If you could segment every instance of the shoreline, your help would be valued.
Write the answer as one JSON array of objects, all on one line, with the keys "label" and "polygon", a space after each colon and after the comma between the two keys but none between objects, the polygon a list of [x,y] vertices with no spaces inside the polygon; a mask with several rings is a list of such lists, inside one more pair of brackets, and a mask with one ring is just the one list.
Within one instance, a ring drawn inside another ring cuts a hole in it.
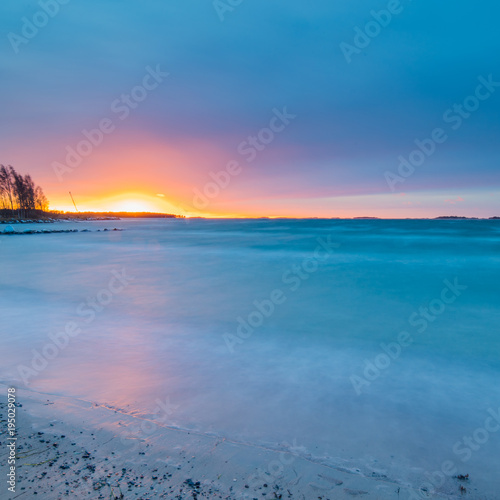
[{"label": "shoreline", "polygon": [[496,221],[500,220],[500,216],[482,217],[441,216],[435,217],[407,218],[356,217],[345,218],[337,217],[307,217],[303,218],[287,217],[200,217],[170,216],[169,214],[161,215],[151,215],[147,216],[141,215],[135,215],[131,214],[118,214],[115,216],[63,216],[59,217],[19,218],[0,217],[0,224],[39,224],[65,222],[87,222],[114,221],[131,219],[138,220],[158,219],[179,220],[196,220],[219,221],[229,220],[254,221],[280,221],[284,220],[291,221],[357,221],[364,222],[387,221],[448,221],[453,222],[476,221]]},{"label": "shoreline", "polygon": [[122,219],[118,217],[103,217],[101,218],[60,218],[58,219],[50,218],[28,219],[30,218],[22,219],[10,219],[6,218],[0,219],[0,224],[42,224],[64,222],[83,222],[106,221],[116,221]]},{"label": "shoreline", "polygon": [[[284,447],[278,450],[245,443],[232,442],[222,437],[166,426],[157,421],[145,419],[86,401],[40,393],[17,388],[17,484],[15,493],[8,493],[6,482],[2,486],[11,499],[22,497],[27,493],[39,499],[72,498],[169,498],[250,499],[316,499],[331,500],[339,498],[390,499],[409,499],[413,490],[380,475],[371,477],[316,462],[311,456],[302,455],[300,447]],[[2,414],[5,414],[7,386],[0,383]],[[435,495],[427,498],[455,498],[455,496]],[[0,442],[5,446],[5,433],[1,433]],[[1,468],[7,466],[3,460]]]},{"label": "shoreline", "polygon": [[94,230],[84,229],[80,230],[76,229],[68,229],[50,230],[46,229],[40,230],[35,230],[15,231],[9,224],[4,231],[0,231],[0,236],[30,235],[33,234],[49,234],[72,233],[79,233],[100,232],[104,232],[123,231],[123,229],[115,228],[111,229],[107,228]]}]

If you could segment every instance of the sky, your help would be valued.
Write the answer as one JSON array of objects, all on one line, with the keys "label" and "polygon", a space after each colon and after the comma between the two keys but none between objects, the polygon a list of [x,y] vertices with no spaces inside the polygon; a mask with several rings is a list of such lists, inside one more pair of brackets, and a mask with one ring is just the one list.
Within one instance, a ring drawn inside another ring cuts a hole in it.
[{"label": "sky", "polygon": [[499,3],[435,2],[428,0],[387,0],[367,2],[344,0],[307,2],[296,0],[102,0],[95,2],[76,0],[4,0],[0,7],[0,164],[12,164],[19,172],[28,173],[44,188],[52,209],[72,210],[71,191],[80,210],[147,210],[194,216],[235,217],[430,217],[444,215],[499,216],[500,174],[500,70]]}]

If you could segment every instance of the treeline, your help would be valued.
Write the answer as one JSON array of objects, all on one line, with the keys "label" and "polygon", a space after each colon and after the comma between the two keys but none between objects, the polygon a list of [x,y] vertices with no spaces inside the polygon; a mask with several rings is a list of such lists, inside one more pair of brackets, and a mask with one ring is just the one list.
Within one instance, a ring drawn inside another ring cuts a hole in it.
[{"label": "treeline", "polygon": [[[72,216],[77,217],[97,217],[122,218],[185,218],[185,216],[178,215],[172,214],[161,213],[147,212],[80,212],[77,214],[71,213]],[[58,212],[52,211],[53,214]]]},{"label": "treeline", "polygon": [[42,188],[34,183],[30,175],[21,175],[11,166],[0,165],[0,208],[2,215],[17,218],[37,217],[39,211],[47,211],[49,204],[47,199],[43,192]]}]

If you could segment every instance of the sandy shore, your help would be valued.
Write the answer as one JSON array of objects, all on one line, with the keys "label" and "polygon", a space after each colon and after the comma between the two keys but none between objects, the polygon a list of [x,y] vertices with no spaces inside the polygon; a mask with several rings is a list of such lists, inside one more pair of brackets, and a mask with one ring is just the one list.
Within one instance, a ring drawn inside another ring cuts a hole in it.
[{"label": "sandy shore", "polygon": [[[411,498],[411,490],[379,474],[366,477],[355,471],[340,470],[304,455],[304,451],[292,443],[280,449],[271,449],[230,441],[214,436],[166,427],[159,423],[88,402],[17,389],[16,396],[17,457],[16,464],[17,484],[14,493],[7,491],[8,484],[2,479],[0,498],[45,499],[80,498],[103,499],[123,498],[146,499],[273,499],[328,500],[354,498],[387,500]],[[2,478],[6,477],[7,467],[6,398],[7,386],[0,384],[2,424],[0,439],[2,448]],[[439,495],[428,498],[445,498]]]}]

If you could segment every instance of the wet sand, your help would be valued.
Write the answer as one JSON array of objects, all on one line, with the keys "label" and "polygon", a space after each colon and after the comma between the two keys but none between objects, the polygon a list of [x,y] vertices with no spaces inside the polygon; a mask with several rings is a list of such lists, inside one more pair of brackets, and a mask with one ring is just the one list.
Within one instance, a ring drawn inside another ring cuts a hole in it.
[{"label": "wet sand", "polygon": [[[378,473],[369,478],[352,471],[340,470],[301,455],[303,450],[291,443],[278,450],[229,441],[219,437],[166,427],[159,423],[88,402],[38,393],[20,389],[17,392],[17,484],[15,493],[8,492],[4,481],[1,498],[36,498],[41,499],[84,498],[101,499],[126,498],[149,499],[297,499],[304,500],[315,499],[328,500],[349,498],[380,499],[407,499],[411,491]],[[6,398],[2,396],[2,424],[1,447],[5,449]],[[7,386],[0,385],[2,395],[7,393]],[[2,460],[2,476],[6,468],[6,460]]]}]

